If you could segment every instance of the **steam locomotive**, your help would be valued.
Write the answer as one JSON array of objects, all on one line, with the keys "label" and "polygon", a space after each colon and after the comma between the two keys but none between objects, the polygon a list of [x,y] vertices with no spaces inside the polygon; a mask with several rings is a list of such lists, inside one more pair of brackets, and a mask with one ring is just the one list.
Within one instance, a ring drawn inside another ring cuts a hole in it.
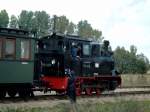
[{"label": "steam locomotive", "polygon": [[17,29],[4,28],[0,28],[0,98],[6,97],[6,93],[11,97],[15,97],[17,93],[22,97],[29,96],[33,95],[33,91],[55,91],[58,93],[66,93],[69,83],[72,79],[72,74],[74,74],[75,82],[74,81],[76,95],[86,94],[91,96],[94,92],[98,95],[105,90],[113,90],[117,87],[121,85],[121,78],[118,73],[115,69],[115,65],[114,61],[112,57],[114,53],[110,49],[109,41],[105,41],[101,44],[90,40],[81,38],[78,36],[71,35],[67,35],[55,33],[43,37],[39,39],[36,38],[35,35],[31,35],[28,31]]}]

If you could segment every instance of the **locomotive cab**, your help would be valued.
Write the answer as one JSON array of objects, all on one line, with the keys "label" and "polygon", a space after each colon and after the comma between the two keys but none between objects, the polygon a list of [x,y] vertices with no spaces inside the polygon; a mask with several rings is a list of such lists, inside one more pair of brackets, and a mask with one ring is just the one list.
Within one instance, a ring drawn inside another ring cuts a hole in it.
[{"label": "locomotive cab", "polygon": [[[119,74],[116,70],[115,67],[115,63],[113,57],[113,53],[109,44],[109,41],[105,40],[104,40],[103,44],[96,43],[94,42],[91,44],[92,48],[92,54],[93,60],[95,64],[94,63],[93,70],[94,76],[99,77],[103,77],[103,79],[101,80],[103,83],[104,81],[107,86],[108,87],[104,87],[110,90],[114,90],[117,86],[121,84],[121,81],[120,76],[116,76]],[[108,79],[107,80],[107,81],[104,80]]]},{"label": "locomotive cab", "polygon": [[114,74],[115,68],[114,61],[112,57],[113,54],[111,50],[109,45],[109,41],[104,41],[103,44],[100,44],[96,42],[90,42],[90,53],[89,57],[84,57],[81,62],[82,64],[82,75],[79,77],[77,77],[77,82],[80,84],[77,84],[76,90],[76,94],[79,95],[83,93],[81,92],[84,92],[89,95],[92,95],[93,92],[96,92],[97,96],[98,95],[103,91],[107,89],[108,90],[114,90],[117,86],[121,84],[121,80],[120,76],[117,76],[115,72]]},{"label": "locomotive cab", "polygon": [[94,75],[111,75],[113,70],[114,70],[114,61],[112,57],[113,53],[111,50],[110,45],[109,47],[109,43],[108,41],[104,41],[104,42],[105,43],[101,44],[94,42],[91,43],[91,50],[92,48],[91,53],[92,51],[91,55],[93,60],[93,71]]}]

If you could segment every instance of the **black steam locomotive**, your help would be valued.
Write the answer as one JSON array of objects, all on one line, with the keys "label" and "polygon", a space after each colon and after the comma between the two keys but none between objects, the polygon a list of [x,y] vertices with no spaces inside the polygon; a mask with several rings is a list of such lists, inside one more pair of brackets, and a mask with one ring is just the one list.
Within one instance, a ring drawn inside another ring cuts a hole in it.
[{"label": "black steam locomotive", "polygon": [[70,77],[70,75],[74,74],[75,78],[75,82],[76,94],[80,96],[83,92],[91,96],[93,92],[96,92],[96,94],[100,94],[103,91],[107,89],[109,90],[113,90],[118,86],[121,84],[121,79],[114,67],[114,61],[112,57],[113,53],[109,48],[110,48],[109,43],[109,41],[104,41],[103,45],[89,40],[80,38],[79,36],[67,35],[58,34],[54,34],[52,35],[46,36],[40,39],[38,42],[39,49],[37,54],[35,54],[35,58],[37,65],[35,69],[36,75],[34,76],[38,76],[37,79],[43,82],[45,87],[50,88],[58,92],[65,92],[68,86],[68,82]]}]

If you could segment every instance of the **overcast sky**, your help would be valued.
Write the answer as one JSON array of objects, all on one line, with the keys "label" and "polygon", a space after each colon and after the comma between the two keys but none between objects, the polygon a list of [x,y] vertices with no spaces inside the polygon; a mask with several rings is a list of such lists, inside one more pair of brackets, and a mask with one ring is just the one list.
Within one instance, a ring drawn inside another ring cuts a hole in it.
[{"label": "overcast sky", "polygon": [[37,11],[45,10],[48,14],[52,15],[56,14],[57,15],[66,15],[69,19],[70,20],[77,24],[79,20],[88,20],[88,21],[92,26],[94,28],[98,29],[102,31],[105,38],[106,39],[110,40],[113,49],[114,49],[118,46],[123,46],[127,49],[129,49],[130,45],[134,45],[138,48],[138,53],[144,53],[150,60],[150,5],[150,0],[0,0],[0,10],[5,9],[6,9],[10,16],[11,14],[18,15],[20,14],[21,10],[28,10]]}]

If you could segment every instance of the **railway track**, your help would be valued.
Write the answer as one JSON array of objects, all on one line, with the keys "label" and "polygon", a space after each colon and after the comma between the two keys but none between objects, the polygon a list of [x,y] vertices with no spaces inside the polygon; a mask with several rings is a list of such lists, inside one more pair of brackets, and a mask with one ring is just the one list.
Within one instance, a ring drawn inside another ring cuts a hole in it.
[{"label": "railway track", "polygon": [[[68,99],[67,95],[58,95],[52,94],[54,95],[46,94],[47,95],[43,94],[41,95],[37,95],[33,97],[23,98],[17,97],[13,98],[7,97],[3,99],[0,100],[0,103],[8,103],[10,102],[15,103],[24,101],[25,102],[35,101],[50,100],[48,101],[57,100],[68,100]],[[133,95],[150,95],[150,87],[149,90],[138,90],[134,91],[136,90],[125,91],[121,91],[121,88],[120,91],[107,91],[102,93],[101,95],[97,96],[97,95],[93,93],[93,95],[89,96],[84,94],[81,96],[76,97],[80,99],[85,98],[93,98],[108,97],[116,97],[120,96]]]},{"label": "railway track", "polygon": [[145,91],[141,90],[143,91],[130,91],[116,92],[111,92],[102,94],[101,96],[118,96],[131,95],[138,95],[142,94],[140,95],[150,94],[150,89],[149,91]]},{"label": "railway track", "polygon": [[150,85],[144,85],[140,86],[122,86],[118,88],[124,88],[122,89],[129,88],[150,88]]}]

